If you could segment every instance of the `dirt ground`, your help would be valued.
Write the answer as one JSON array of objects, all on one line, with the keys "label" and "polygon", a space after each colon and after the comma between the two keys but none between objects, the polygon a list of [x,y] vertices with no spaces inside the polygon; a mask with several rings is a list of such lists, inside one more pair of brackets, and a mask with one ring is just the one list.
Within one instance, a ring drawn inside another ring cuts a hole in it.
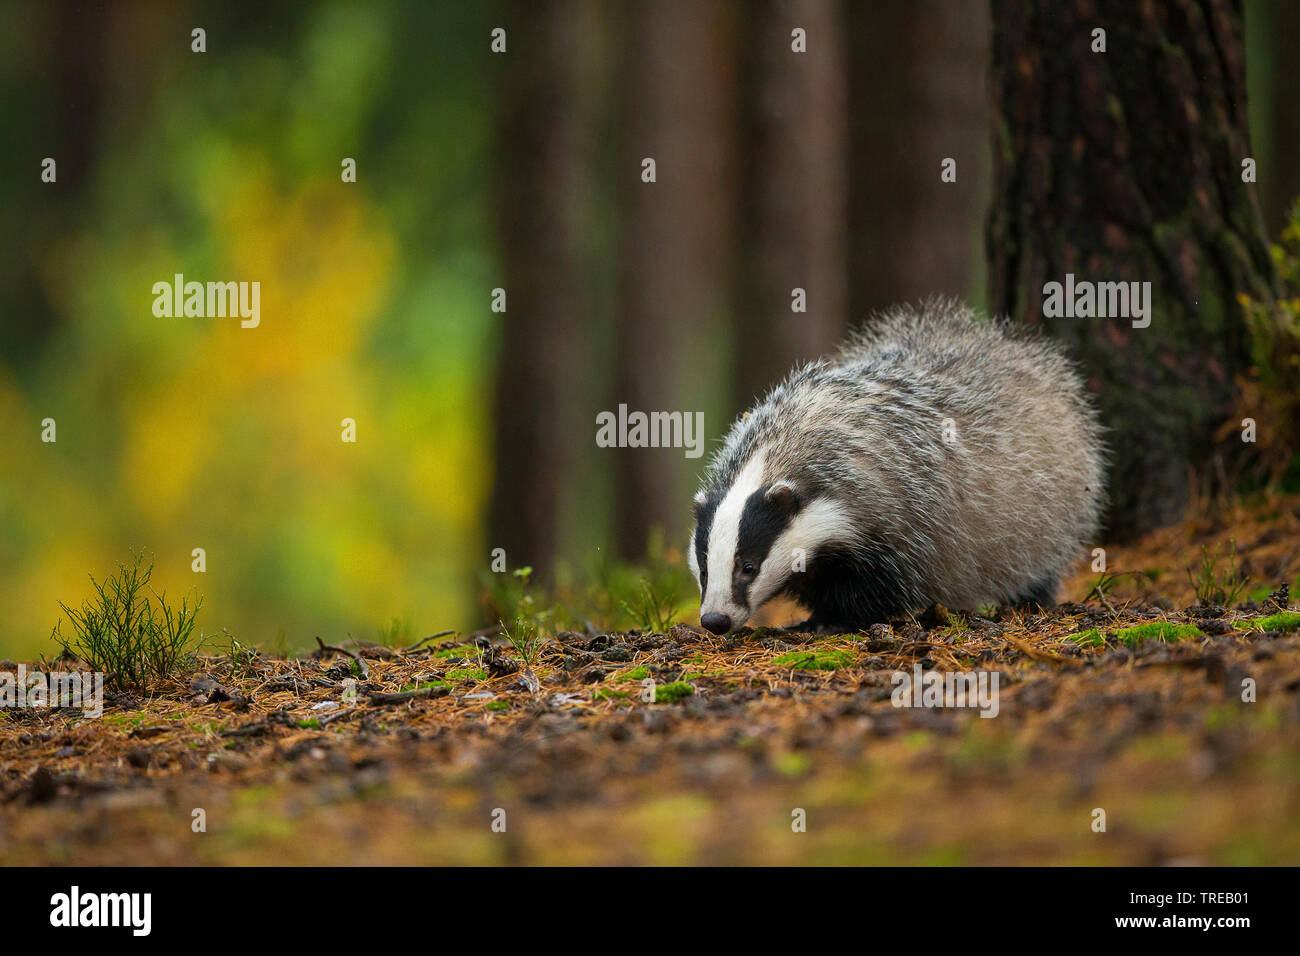
[{"label": "dirt ground", "polygon": [[[407,650],[357,643],[292,659],[207,657],[196,672],[145,697],[109,696],[102,719],[83,719],[77,711],[0,711],[0,861],[9,864],[721,864],[1300,863],[1300,634],[1278,610],[1289,598],[1275,589],[1300,575],[1300,500],[1276,501],[1176,527],[1107,557],[1120,576],[1101,597],[1087,594],[1098,575],[1083,572],[1062,591],[1074,601],[1042,614],[950,615],[939,609],[853,635],[821,636],[758,628],[721,638],[682,623],[665,633],[560,634],[527,669],[493,638],[447,638]],[[923,671],[997,673],[997,715],[986,719],[974,708],[893,706],[893,673]],[[1187,566],[1231,539],[1251,577],[1251,598],[1230,609],[1194,606]],[[1160,622],[1182,626],[1154,636],[1124,629]]]}]

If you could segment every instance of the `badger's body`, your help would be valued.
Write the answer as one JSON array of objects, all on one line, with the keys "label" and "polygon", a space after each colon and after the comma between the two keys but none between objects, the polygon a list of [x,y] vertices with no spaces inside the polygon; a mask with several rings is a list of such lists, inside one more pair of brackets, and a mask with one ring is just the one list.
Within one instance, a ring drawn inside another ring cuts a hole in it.
[{"label": "badger's body", "polygon": [[854,629],[936,602],[960,610],[992,603],[1052,603],[1060,577],[1095,529],[1103,492],[1103,446],[1093,407],[1073,367],[1046,341],[979,318],[956,302],[936,301],[886,314],[845,346],[837,358],[801,366],[734,424],[706,473],[698,496],[690,563],[702,590],[701,621],[719,634],[743,624],[758,606],[782,593],[810,609],[814,626]]}]

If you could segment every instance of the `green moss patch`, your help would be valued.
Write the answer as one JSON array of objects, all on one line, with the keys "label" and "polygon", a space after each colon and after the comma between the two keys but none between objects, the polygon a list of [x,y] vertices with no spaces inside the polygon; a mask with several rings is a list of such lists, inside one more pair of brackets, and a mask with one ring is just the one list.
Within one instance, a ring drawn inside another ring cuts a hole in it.
[{"label": "green moss patch", "polygon": [[629,671],[618,677],[618,681],[637,681],[642,680],[649,676],[648,668],[641,666]]},{"label": "green moss patch", "polygon": [[805,753],[790,752],[781,755],[774,759],[773,766],[782,776],[793,777],[803,776],[810,768],[813,760]]},{"label": "green moss patch", "polygon": [[774,659],[773,663],[795,670],[833,670],[852,665],[852,655],[848,651],[828,649],[819,649],[811,651],[797,651],[784,654]]},{"label": "green moss patch", "polygon": [[416,690],[428,689],[436,687],[448,686],[447,681],[437,680],[409,684],[400,687],[400,691],[405,692]]},{"label": "green moss patch", "polygon": [[655,703],[671,703],[693,694],[694,690],[693,686],[685,682],[680,681],[655,686]]},{"label": "green moss patch", "polygon": [[487,671],[481,668],[469,667],[464,667],[451,670],[447,675],[450,679],[481,681],[486,680],[488,676]]},{"label": "green moss patch", "polygon": [[1092,628],[1073,635],[1071,639],[1076,643],[1082,646],[1086,646],[1097,647],[1104,646],[1105,642],[1104,635],[1096,628]]},{"label": "green moss patch", "polygon": [[1274,631],[1285,631],[1300,628],[1300,612],[1285,611],[1250,621],[1247,625],[1251,630]]},{"label": "green moss patch", "polygon": [[1156,621],[1120,630],[1114,636],[1127,645],[1133,646],[1148,640],[1157,640],[1165,642],[1177,642],[1185,640],[1194,640],[1203,636],[1201,631],[1195,626],[1190,624],[1175,624],[1165,621]]}]

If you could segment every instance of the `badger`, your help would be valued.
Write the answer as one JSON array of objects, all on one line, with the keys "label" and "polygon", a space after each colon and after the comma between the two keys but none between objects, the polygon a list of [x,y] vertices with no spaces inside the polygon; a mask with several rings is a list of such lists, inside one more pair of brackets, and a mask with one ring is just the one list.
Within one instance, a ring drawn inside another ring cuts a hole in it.
[{"label": "badger", "polygon": [[1075,368],[1057,349],[1032,331],[982,317],[952,299],[893,309],[850,338],[836,356],[799,367],[735,422],[707,467],[698,493],[688,561],[701,593],[700,624],[718,635],[740,627],[767,601],[779,595],[792,598],[812,614],[799,628],[847,633],[932,604],[968,611],[989,604],[1053,606],[1061,575],[1096,529],[1103,493],[1105,446],[1096,411]]}]

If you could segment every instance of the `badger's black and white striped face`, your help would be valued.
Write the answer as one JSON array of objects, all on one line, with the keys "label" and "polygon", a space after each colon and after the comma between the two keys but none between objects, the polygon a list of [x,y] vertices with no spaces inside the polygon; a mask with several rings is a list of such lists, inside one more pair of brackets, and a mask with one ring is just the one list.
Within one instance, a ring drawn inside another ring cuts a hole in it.
[{"label": "badger's black and white striped face", "polygon": [[746,464],[730,487],[711,495],[703,492],[695,499],[697,523],[688,560],[701,590],[701,624],[718,635],[742,626],[759,606],[782,591],[794,573],[800,573],[822,545],[843,535],[847,519],[839,505],[825,496],[807,501],[795,484],[787,480],[767,480],[760,457],[755,457]]}]

